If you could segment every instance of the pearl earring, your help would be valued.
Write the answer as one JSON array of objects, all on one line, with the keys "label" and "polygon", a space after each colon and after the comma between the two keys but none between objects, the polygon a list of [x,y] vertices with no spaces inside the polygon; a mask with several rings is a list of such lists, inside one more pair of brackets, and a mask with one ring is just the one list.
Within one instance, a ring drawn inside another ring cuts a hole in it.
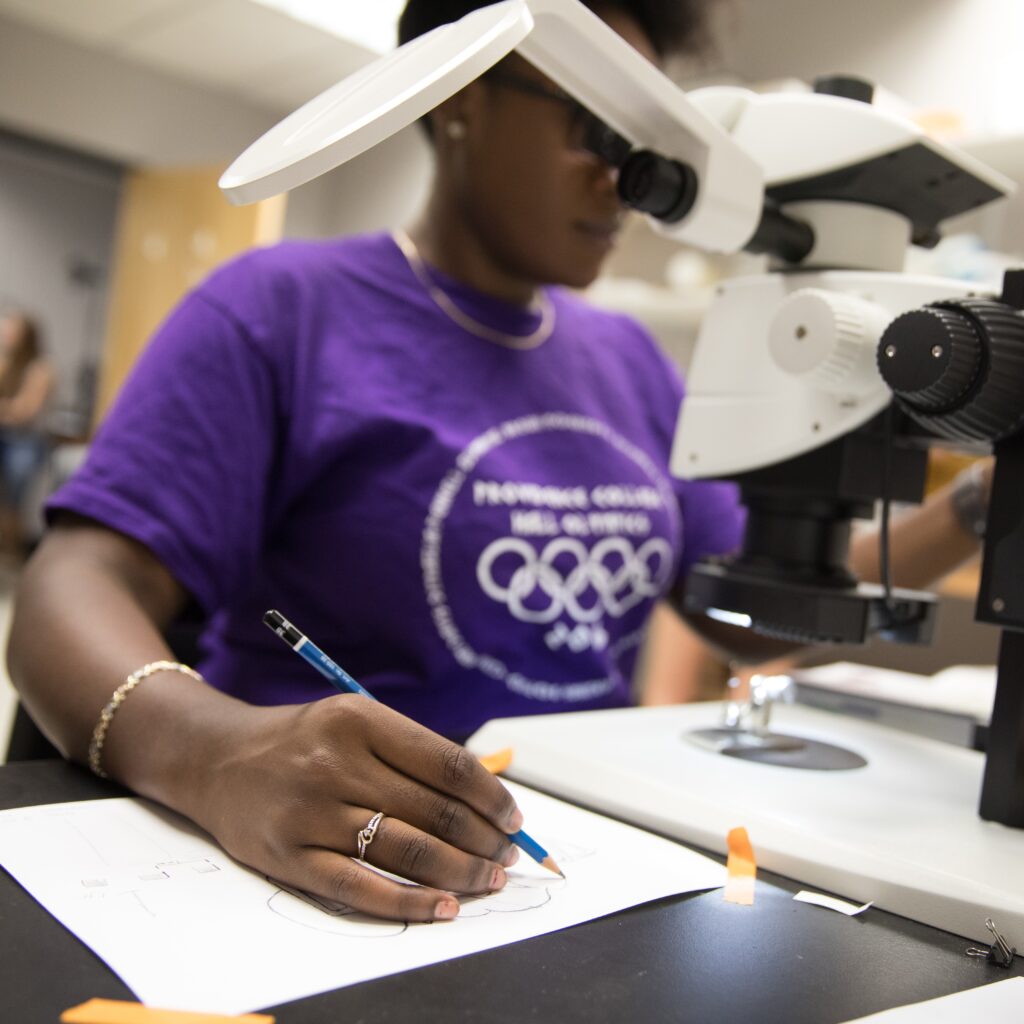
[{"label": "pearl earring", "polygon": [[464,121],[457,119],[446,122],[445,131],[448,138],[457,141],[463,139],[466,134],[466,125]]}]

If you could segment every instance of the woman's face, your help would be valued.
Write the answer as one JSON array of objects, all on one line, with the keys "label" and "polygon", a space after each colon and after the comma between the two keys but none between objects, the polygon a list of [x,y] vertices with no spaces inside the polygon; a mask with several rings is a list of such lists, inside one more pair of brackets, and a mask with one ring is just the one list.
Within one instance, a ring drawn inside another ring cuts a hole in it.
[{"label": "woman's face", "polygon": [[[624,212],[616,193],[615,173],[604,161],[574,146],[570,105],[490,80],[485,77],[469,88],[474,94],[465,98],[466,137],[450,143],[448,167],[462,220],[503,272],[532,283],[555,283],[584,288],[593,281],[615,242]],[[650,41],[631,16],[615,12],[604,20],[651,61],[658,59]],[[502,63],[500,70],[557,93],[562,91],[527,61],[513,54]]]}]

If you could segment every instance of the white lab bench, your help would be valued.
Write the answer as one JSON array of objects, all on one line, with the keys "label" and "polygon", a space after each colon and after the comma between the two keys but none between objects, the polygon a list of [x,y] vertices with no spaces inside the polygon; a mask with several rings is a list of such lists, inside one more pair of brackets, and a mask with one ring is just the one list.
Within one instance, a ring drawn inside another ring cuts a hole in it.
[{"label": "white lab bench", "polygon": [[793,672],[797,701],[807,706],[838,713],[969,748],[982,749],[991,714],[996,682],[995,665],[949,667],[930,676],[863,665],[850,662],[837,662]]}]

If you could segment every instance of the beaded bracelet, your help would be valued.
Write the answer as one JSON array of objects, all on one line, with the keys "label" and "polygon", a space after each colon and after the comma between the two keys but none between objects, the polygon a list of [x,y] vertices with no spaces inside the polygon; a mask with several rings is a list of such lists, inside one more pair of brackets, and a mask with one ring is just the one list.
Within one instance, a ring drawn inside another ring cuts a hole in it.
[{"label": "beaded bracelet", "polygon": [[109,777],[102,767],[102,752],[110,724],[115,714],[128,695],[141,681],[158,672],[165,671],[179,672],[200,681],[204,681],[202,676],[194,669],[184,664],[170,661],[156,661],[147,664],[132,672],[115,691],[101,712],[92,734],[88,754],[89,768],[98,776],[105,779]]}]

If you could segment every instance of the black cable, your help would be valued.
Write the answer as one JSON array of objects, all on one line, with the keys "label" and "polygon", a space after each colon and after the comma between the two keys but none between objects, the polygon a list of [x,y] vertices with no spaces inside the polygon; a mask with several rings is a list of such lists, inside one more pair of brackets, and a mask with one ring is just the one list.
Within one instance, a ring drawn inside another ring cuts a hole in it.
[{"label": "black cable", "polygon": [[886,609],[892,614],[895,604],[892,594],[892,586],[890,556],[890,526],[892,459],[891,455],[894,431],[893,424],[893,404],[889,403],[884,416],[882,470],[881,519],[879,537],[880,578],[883,590],[883,598]]}]

